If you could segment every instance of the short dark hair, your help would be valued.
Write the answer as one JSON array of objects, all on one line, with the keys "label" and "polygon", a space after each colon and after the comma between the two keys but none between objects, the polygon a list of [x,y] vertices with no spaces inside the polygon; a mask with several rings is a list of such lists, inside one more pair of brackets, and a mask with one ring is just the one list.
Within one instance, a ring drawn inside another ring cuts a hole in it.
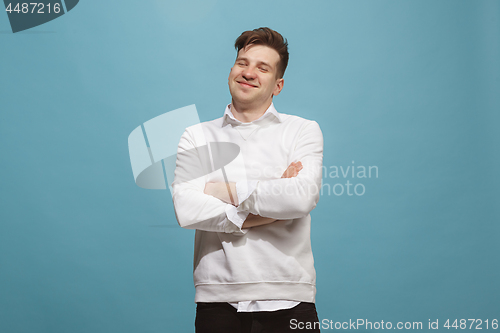
[{"label": "short dark hair", "polygon": [[285,72],[289,60],[288,45],[287,40],[279,33],[267,27],[262,27],[260,28],[243,32],[235,41],[235,47],[238,52],[249,45],[264,45],[276,50],[280,57],[280,60],[277,65],[277,77],[282,78]]}]

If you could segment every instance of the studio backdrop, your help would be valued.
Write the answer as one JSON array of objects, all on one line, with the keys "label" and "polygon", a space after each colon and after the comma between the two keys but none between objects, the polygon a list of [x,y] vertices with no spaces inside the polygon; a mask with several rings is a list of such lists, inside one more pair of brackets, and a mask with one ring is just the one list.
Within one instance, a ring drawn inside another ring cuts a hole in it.
[{"label": "studio backdrop", "polygon": [[[1,178],[0,217],[0,332],[94,333],[123,332],[194,332],[195,307],[192,271],[194,232],[178,226],[168,185],[154,190],[138,186],[136,175],[159,161],[159,174],[164,177],[170,149],[134,168],[129,149],[130,134],[147,150],[148,121],[184,107],[197,109],[188,122],[202,122],[221,117],[231,100],[226,80],[236,57],[234,42],[242,31],[269,26],[288,39],[290,56],[283,92],[273,100],[277,111],[313,120],[320,125],[324,138],[323,180],[320,201],[312,213],[312,246],[317,274],[316,304],[323,331],[384,329],[500,332],[500,218],[499,171],[500,115],[500,2],[496,0],[375,0],[259,1],[245,2],[205,0],[42,1],[31,3],[4,0],[5,11],[0,12],[0,156]],[[174,151],[178,139],[172,131]],[[168,120],[157,126],[171,126]]]}]

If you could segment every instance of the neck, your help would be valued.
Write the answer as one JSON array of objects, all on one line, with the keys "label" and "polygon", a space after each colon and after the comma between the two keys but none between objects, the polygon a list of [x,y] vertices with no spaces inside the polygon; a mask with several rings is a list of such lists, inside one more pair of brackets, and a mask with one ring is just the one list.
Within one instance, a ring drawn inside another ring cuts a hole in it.
[{"label": "neck", "polygon": [[247,106],[235,103],[232,99],[231,107],[231,111],[234,117],[238,120],[244,123],[251,122],[260,118],[266,111],[270,106],[272,104],[272,100],[267,103],[262,105],[258,107]]}]

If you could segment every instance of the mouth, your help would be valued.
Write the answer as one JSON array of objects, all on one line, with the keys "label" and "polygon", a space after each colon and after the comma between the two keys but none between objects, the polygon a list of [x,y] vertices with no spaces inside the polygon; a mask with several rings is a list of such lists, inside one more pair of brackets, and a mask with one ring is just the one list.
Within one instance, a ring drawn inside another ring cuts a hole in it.
[{"label": "mouth", "polygon": [[237,81],[237,83],[244,87],[253,88],[257,87],[256,86],[248,83],[246,82],[241,81]]}]

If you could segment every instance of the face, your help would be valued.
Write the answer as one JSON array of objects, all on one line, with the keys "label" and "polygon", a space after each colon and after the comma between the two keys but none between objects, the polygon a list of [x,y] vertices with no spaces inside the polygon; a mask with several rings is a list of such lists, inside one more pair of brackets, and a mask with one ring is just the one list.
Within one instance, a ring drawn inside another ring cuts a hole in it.
[{"label": "face", "polygon": [[231,95],[236,108],[257,108],[266,107],[271,104],[273,96],[278,95],[283,87],[283,79],[277,78],[277,65],[280,59],[278,52],[270,47],[259,45],[250,45],[250,46],[240,50],[234,65],[231,70],[228,80]]}]

